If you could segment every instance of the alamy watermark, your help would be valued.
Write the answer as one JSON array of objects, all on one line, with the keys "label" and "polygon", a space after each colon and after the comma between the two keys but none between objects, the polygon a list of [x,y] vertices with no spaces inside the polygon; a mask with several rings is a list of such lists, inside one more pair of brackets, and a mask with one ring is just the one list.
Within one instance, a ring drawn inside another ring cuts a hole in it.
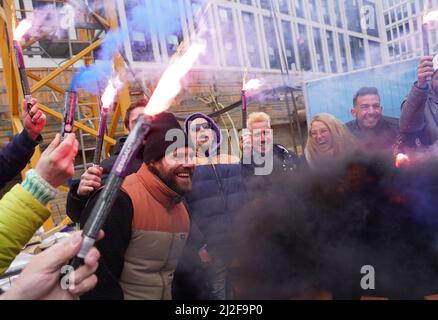
[{"label": "alamy watermark", "polygon": [[375,282],[376,276],[374,267],[370,265],[366,265],[361,268],[361,274],[364,275],[361,279],[360,285],[363,290],[375,290],[376,287]]},{"label": "alamy watermark", "polygon": [[375,30],[376,30],[377,27],[376,16],[375,8],[371,5],[365,5],[360,7],[360,19],[362,31]]},{"label": "alamy watermark", "polygon": [[[273,148],[273,130],[259,130],[255,129],[250,132],[248,130],[238,136],[234,135],[231,130],[221,130],[224,143],[220,145],[220,154],[233,156],[241,159],[241,164],[246,165],[250,165],[254,167],[254,175],[261,176],[265,176],[270,175],[273,171],[273,163],[274,159]],[[195,160],[190,159],[175,151],[186,145],[186,134],[180,129],[171,129],[166,132],[165,140],[172,143],[166,150],[166,160],[175,163],[189,163]],[[213,162],[215,157],[217,156],[216,151],[211,149],[216,149],[217,139],[213,134],[213,141],[208,142],[206,147],[204,156],[208,158]]]},{"label": "alamy watermark", "polygon": [[60,285],[62,289],[67,290],[74,290],[75,288],[75,275],[73,266],[69,265],[66,265],[62,266],[61,271],[60,271],[62,276],[60,281]]}]

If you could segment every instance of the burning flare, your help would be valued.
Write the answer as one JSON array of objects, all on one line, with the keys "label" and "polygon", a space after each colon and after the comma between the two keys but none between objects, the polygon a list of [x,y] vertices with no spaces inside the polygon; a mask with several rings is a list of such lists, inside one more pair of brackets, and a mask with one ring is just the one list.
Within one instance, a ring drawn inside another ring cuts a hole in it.
[{"label": "burning flare", "polygon": [[249,81],[243,86],[242,90],[245,91],[251,90],[255,90],[261,87],[262,86],[262,82],[258,79],[253,79]]},{"label": "burning flare", "polygon": [[409,158],[406,154],[400,153],[396,156],[395,164],[397,168],[400,168],[409,164],[410,163],[410,159]]},{"label": "burning flare", "polygon": [[436,11],[432,11],[430,12],[426,14],[428,15],[425,15],[423,19],[423,23],[428,23],[435,20],[438,20],[438,10],[434,10]]},{"label": "burning flare", "polygon": [[23,37],[29,30],[32,26],[32,24],[30,20],[25,19],[21,21],[16,29],[15,28],[14,35],[14,40],[19,41],[23,38]]},{"label": "burning flare", "polygon": [[145,108],[145,114],[151,116],[158,114],[168,109],[172,101],[179,93],[181,89],[181,80],[190,70],[199,57],[199,55],[205,52],[206,46],[204,43],[194,43],[185,53],[167,68],[160,80],[148,104],[147,108]]},{"label": "burning flare", "polygon": [[102,105],[102,109],[104,109],[104,111],[108,111],[109,108],[113,103],[117,95],[118,90],[122,87],[123,83],[120,80],[118,76],[117,76],[110,78],[110,79],[106,88],[101,98]]}]

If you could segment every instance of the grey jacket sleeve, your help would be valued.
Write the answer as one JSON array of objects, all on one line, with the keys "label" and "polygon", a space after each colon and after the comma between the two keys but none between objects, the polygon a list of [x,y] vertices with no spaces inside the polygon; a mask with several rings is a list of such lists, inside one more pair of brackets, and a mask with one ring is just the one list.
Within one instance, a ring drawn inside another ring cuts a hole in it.
[{"label": "grey jacket sleeve", "polygon": [[425,110],[427,99],[429,92],[429,87],[425,89],[418,88],[416,82],[412,87],[412,88],[407,99],[403,102],[401,114],[400,119],[400,131],[403,133],[411,133],[420,131],[424,129],[425,123]]}]

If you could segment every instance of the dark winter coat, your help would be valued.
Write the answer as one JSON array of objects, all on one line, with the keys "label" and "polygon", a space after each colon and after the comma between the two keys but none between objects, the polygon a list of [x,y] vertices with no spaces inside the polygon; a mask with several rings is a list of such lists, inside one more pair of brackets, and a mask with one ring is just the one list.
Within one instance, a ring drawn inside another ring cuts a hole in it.
[{"label": "dark winter coat", "polygon": [[9,182],[15,178],[26,166],[30,160],[34,153],[35,148],[38,144],[42,142],[42,138],[40,135],[36,142],[31,138],[26,130],[23,130],[20,134],[16,135],[11,142],[7,144],[5,148],[0,151],[0,188],[2,188]]},{"label": "dark winter coat", "polygon": [[376,126],[376,127],[371,130],[362,130],[356,119],[345,124],[354,136],[356,137],[359,149],[366,153],[379,153],[392,154],[394,145],[395,145],[400,132],[399,129],[399,119],[383,116]]},{"label": "dark winter coat", "polygon": [[438,140],[438,117],[437,113],[438,109],[438,95],[432,90],[430,90],[430,86],[424,89],[418,87],[416,82],[412,87],[412,88],[406,100],[403,102],[400,120],[400,130],[402,134],[413,136],[420,139],[423,145],[429,145]]}]

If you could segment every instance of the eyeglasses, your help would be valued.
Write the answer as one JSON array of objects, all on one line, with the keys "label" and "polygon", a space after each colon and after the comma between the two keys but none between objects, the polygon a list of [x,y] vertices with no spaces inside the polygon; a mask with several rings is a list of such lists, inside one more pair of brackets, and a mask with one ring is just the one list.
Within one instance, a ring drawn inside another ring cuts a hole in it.
[{"label": "eyeglasses", "polygon": [[310,132],[310,136],[315,138],[316,137],[317,137],[319,133],[321,136],[325,136],[331,132],[327,129],[322,129],[318,130],[311,130]]},{"label": "eyeglasses", "polygon": [[211,129],[212,128],[210,123],[208,122],[200,124],[198,124],[194,125],[196,126],[191,127],[191,131],[195,132],[199,132],[201,129],[202,127],[205,130]]}]

